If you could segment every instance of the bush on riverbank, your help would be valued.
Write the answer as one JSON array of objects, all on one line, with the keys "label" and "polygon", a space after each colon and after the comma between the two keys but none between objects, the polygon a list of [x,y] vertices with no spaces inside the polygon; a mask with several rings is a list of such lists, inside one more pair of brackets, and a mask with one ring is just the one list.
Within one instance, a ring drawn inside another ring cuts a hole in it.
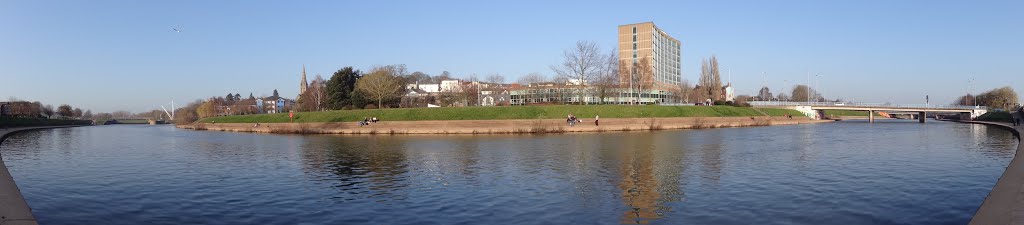
[{"label": "bush on riverbank", "polygon": [[[376,117],[384,121],[460,120],[493,120],[516,119],[554,119],[565,118],[570,112],[584,120],[592,120],[596,114],[603,118],[639,118],[662,117],[731,117],[764,116],[760,111],[772,116],[795,115],[802,115],[795,110],[767,108],[756,108],[725,106],[639,106],[617,105],[559,105],[557,106],[524,106],[502,107],[456,107],[434,108],[412,108],[345,110],[314,112],[295,112],[295,122],[348,122],[361,120],[365,117]],[[274,123],[289,122],[288,113],[270,114],[242,115],[206,118],[199,121],[206,123],[216,122],[221,123]]]},{"label": "bush on riverbank", "polygon": [[16,127],[39,126],[52,126],[75,125],[91,125],[93,121],[87,120],[75,120],[53,119],[31,118],[9,117],[0,117],[0,127]]},{"label": "bush on riverbank", "polygon": [[1011,114],[1008,112],[1002,111],[1004,112],[988,112],[976,118],[975,120],[983,121],[996,122],[1012,122],[1013,118]]}]

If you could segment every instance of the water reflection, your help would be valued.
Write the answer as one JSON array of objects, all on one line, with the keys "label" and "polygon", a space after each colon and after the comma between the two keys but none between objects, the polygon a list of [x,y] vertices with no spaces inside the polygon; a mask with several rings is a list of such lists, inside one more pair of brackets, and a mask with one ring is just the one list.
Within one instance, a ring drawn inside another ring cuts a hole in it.
[{"label": "water reflection", "polygon": [[[746,128],[644,132],[542,135],[363,136],[283,135],[186,131],[164,128],[110,126],[26,133],[3,144],[3,155],[40,219],[47,224],[98,223],[102,221],[123,221],[123,225],[165,221],[181,224],[223,221],[228,224],[265,223],[382,224],[612,224],[952,224],[966,222],[1013,154],[1016,143],[1011,133],[984,126],[946,123],[915,124],[880,122]],[[74,220],[87,215],[89,221]]]}]

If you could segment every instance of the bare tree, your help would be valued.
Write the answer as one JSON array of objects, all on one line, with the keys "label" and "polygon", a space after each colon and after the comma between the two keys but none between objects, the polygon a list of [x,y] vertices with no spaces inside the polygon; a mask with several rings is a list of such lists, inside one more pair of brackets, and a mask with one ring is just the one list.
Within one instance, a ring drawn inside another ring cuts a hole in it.
[{"label": "bare tree", "polygon": [[487,82],[497,84],[501,84],[505,82],[505,77],[497,73],[495,73],[487,76],[486,79]]},{"label": "bare tree", "polygon": [[72,111],[72,117],[77,118],[82,118],[83,116],[83,111],[79,108],[74,108]]},{"label": "bare tree", "polygon": [[716,56],[712,55],[710,59],[702,60],[702,63],[700,77],[700,85],[702,89],[701,91],[706,94],[709,99],[715,100],[719,100],[723,97],[722,94],[722,85],[719,70],[718,64]]},{"label": "bare tree", "polygon": [[596,88],[596,94],[599,99],[599,104],[604,104],[604,99],[612,94],[613,90],[619,85],[619,71],[620,67],[617,52],[618,51],[613,49],[610,53],[604,56],[601,62],[600,70],[592,83]]},{"label": "bare tree", "polygon": [[806,85],[794,85],[791,95],[789,97],[794,101],[816,101],[823,100],[823,97],[814,89]]},{"label": "bare tree", "polygon": [[403,85],[398,78],[400,74],[404,73],[405,69],[405,65],[390,65],[386,66],[378,66],[372,69],[370,73],[357,81],[356,85],[356,89],[364,93],[377,100],[377,108],[384,108],[383,104],[384,100],[388,100],[399,97],[403,88]]},{"label": "bare tree", "polygon": [[55,115],[55,113],[54,109],[52,105],[47,104],[47,105],[41,107],[41,113],[47,118],[49,118]]},{"label": "bare tree", "polygon": [[574,48],[565,50],[563,54],[564,62],[559,66],[553,65],[549,67],[560,77],[576,84],[578,99],[581,103],[584,103],[582,96],[583,90],[587,84],[600,69],[602,62],[602,54],[598,46],[594,42],[584,41],[579,41]]},{"label": "bare tree", "polygon": [[299,109],[306,111],[322,111],[326,106],[328,98],[326,90],[326,82],[321,74],[317,74],[314,80],[307,87],[305,92],[300,95],[299,104]]},{"label": "bare tree", "polygon": [[682,79],[678,85],[677,89],[677,93],[676,93],[679,99],[679,102],[687,103],[690,102],[690,96],[692,92],[694,87],[690,85],[689,81],[685,79]]},{"label": "bare tree", "polygon": [[785,93],[783,92],[781,92],[777,94],[776,97],[779,101],[790,101],[790,97]]},{"label": "bare tree", "polygon": [[758,93],[757,99],[761,101],[766,101],[771,100],[773,96],[770,90],[766,85],[759,90],[759,95]]},{"label": "bare tree", "polygon": [[524,85],[528,85],[532,83],[539,83],[548,81],[547,77],[544,75],[536,72],[532,72],[523,76],[518,79],[517,83]]},{"label": "bare tree", "polygon": [[637,98],[634,102],[639,103],[645,88],[650,88],[653,84],[654,72],[652,63],[649,58],[642,58],[638,64],[634,65],[631,77],[633,85],[635,85]]}]

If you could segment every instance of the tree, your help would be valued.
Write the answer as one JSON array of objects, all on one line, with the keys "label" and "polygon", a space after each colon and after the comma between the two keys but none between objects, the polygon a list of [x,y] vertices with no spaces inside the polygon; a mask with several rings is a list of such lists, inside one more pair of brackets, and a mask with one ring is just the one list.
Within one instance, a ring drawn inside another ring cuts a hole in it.
[{"label": "tree", "polygon": [[322,111],[326,103],[327,97],[325,89],[326,82],[321,75],[317,74],[313,81],[309,84],[305,92],[301,94],[298,102],[300,110],[307,111]]},{"label": "tree", "polygon": [[82,119],[92,119],[93,117],[93,112],[92,114],[91,110],[86,110],[83,114]]},{"label": "tree", "polygon": [[1018,101],[1017,93],[1011,87],[1007,86],[1008,87],[1004,87],[993,89],[978,95],[977,100],[980,105],[986,106],[990,108],[1002,108],[1008,110],[1012,110],[1012,109]]},{"label": "tree", "polygon": [[733,103],[734,106],[745,106],[743,107],[750,106],[751,105],[747,102],[753,98],[754,97],[747,95],[739,95],[735,97]]},{"label": "tree", "polygon": [[640,98],[645,88],[650,88],[653,84],[654,70],[649,58],[644,58],[640,59],[638,64],[633,64],[633,70],[631,73],[630,79],[632,80],[631,85],[635,87],[636,92],[630,94],[636,96],[633,102],[640,103]]},{"label": "tree", "polygon": [[958,97],[954,104],[958,105],[971,106],[978,104],[974,95],[968,94],[966,94],[966,95]]},{"label": "tree", "polygon": [[700,85],[702,89],[701,91],[705,96],[713,101],[722,100],[722,86],[717,58],[714,54],[710,59],[706,59],[701,61]]},{"label": "tree", "polygon": [[596,43],[587,41],[578,41],[574,48],[566,49],[563,53],[563,63],[559,66],[553,65],[549,67],[559,76],[573,83],[577,83],[576,88],[579,102],[583,104],[582,94],[587,84],[600,69],[602,62],[602,54]]},{"label": "tree", "polygon": [[83,117],[83,111],[79,108],[74,108],[72,111],[72,117],[76,118],[80,118],[79,119]]},{"label": "tree", "polygon": [[546,76],[542,74],[536,72],[532,72],[523,76],[518,79],[517,83],[524,85],[528,85],[532,83],[540,83],[548,81]]},{"label": "tree", "polygon": [[442,73],[440,75],[432,77],[430,83],[437,84],[441,83],[441,81],[446,80],[448,80],[453,79],[448,71],[442,71]]},{"label": "tree", "polygon": [[613,49],[607,55],[603,56],[597,75],[592,83],[596,88],[595,93],[599,99],[599,104],[604,104],[604,99],[611,95],[615,87],[617,87],[619,83],[619,61],[617,51]]},{"label": "tree", "polygon": [[389,100],[400,97],[402,92],[403,86],[398,78],[404,71],[404,65],[388,65],[386,66],[377,66],[366,76],[360,79],[359,80],[356,85],[357,90],[367,95],[371,98],[377,100],[377,107],[384,108],[383,104],[385,100]]},{"label": "tree", "polygon": [[679,84],[677,88],[677,93],[676,93],[679,98],[679,102],[685,103],[689,103],[691,98],[690,97],[694,87],[690,85],[689,81],[685,79],[682,79]]},{"label": "tree", "polygon": [[757,99],[760,101],[768,101],[772,99],[773,97],[772,93],[771,92],[767,86],[765,86],[761,88],[758,95],[757,94]]},{"label": "tree", "polygon": [[249,99],[254,100],[256,99],[252,93],[250,93]]},{"label": "tree", "polygon": [[280,97],[278,93],[277,89],[274,89],[273,91],[273,95],[271,95],[275,98],[279,98]]},{"label": "tree", "polygon": [[[344,67],[335,72],[327,82],[325,89],[327,97],[327,107],[331,109],[342,109],[343,107],[353,105],[351,96],[354,91],[357,80],[361,78],[363,73],[350,67]],[[359,105],[357,106],[361,107],[363,106]]]},{"label": "tree", "polygon": [[497,84],[501,84],[505,82],[505,77],[497,73],[495,73],[487,76],[486,79],[487,82]]},{"label": "tree", "polygon": [[49,118],[55,115],[55,113],[54,109],[52,105],[46,105],[41,107],[41,112],[45,117]]},{"label": "tree", "polygon": [[199,118],[206,118],[216,116],[216,107],[214,102],[212,101],[206,101],[200,105],[196,108],[196,112]]},{"label": "tree", "polygon": [[430,83],[433,81],[432,80],[431,76],[425,73],[418,71],[416,71],[405,77],[405,83]]},{"label": "tree", "polygon": [[69,105],[65,104],[63,104],[59,106],[57,112],[58,115],[65,118],[69,118],[73,116],[74,114],[73,108]]},{"label": "tree", "polygon": [[780,93],[775,97],[779,100],[777,101],[790,101],[790,97],[786,94],[784,93]]},{"label": "tree", "polygon": [[824,99],[814,88],[810,88],[806,85],[797,85],[793,87],[792,94],[788,97],[793,101],[798,101],[796,102],[805,101],[819,101]]},{"label": "tree", "polygon": [[234,97],[235,96],[231,93],[228,93],[225,98],[226,101],[230,102],[235,100]]}]

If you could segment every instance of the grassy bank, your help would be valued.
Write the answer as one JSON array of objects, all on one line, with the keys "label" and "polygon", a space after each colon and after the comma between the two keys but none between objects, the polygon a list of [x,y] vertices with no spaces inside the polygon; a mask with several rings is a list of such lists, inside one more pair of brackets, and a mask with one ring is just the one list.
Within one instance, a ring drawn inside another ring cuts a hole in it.
[{"label": "grassy bank", "polygon": [[[461,120],[494,120],[517,119],[556,119],[565,118],[567,114],[572,113],[584,120],[592,119],[596,114],[603,118],[638,118],[661,117],[732,117],[763,116],[762,112],[772,116],[782,116],[786,114],[801,115],[796,110],[723,106],[639,106],[617,105],[561,105],[557,106],[524,106],[502,107],[460,107],[426,108],[377,109],[357,110],[341,110],[317,112],[295,112],[295,122],[348,122],[361,120],[365,117],[376,117],[385,121]],[[288,112],[276,114],[266,114],[231,116],[206,118],[200,121],[206,123],[216,122],[221,123],[274,123],[289,122]]]},{"label": "grassy bank", "polygon": [[1013,122],[1012,119],[1013,119],[1012,115],[1008,112],[1003,111],[1005,112],[988,112],[976,118],[976,120],[994,122]]},{"label": "grassy bank", "polygon": [[52,119],[28,118],[22,118],[0,117],[0,127],[16,127],[39,126],[51,126],[74,125],[91,125],[93,121],[85,120],[74,120]]},{"label": "grassy bank", "polygon": [[[868,111],[864,111],[844,110],[824,110],[824,115],[829,116],[864,116],[864,117],[868,116]],[[875,116],[879,116],[881,115],[877,112],[876,111]]]}]

